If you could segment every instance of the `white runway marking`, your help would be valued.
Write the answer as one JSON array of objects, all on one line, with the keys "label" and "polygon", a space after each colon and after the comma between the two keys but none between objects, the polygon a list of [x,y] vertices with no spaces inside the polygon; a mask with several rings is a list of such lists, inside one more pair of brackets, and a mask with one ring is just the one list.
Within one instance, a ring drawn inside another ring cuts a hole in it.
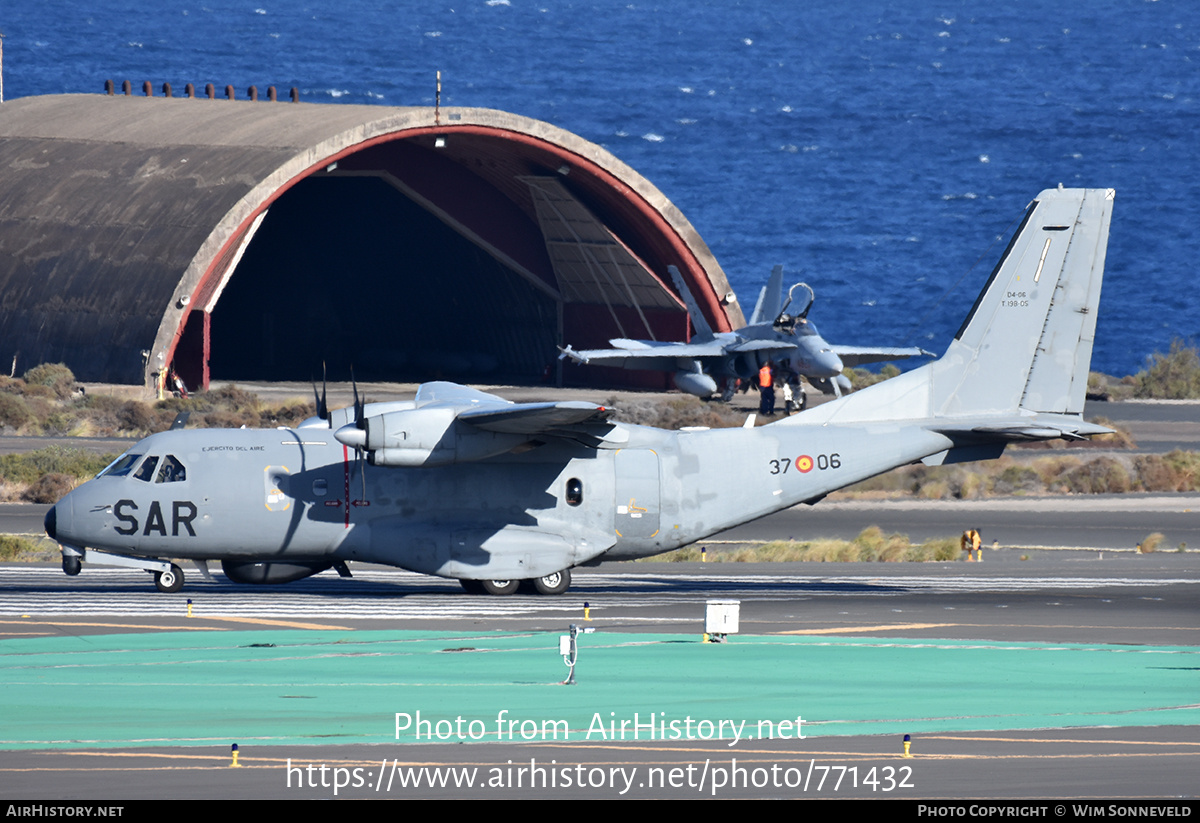
[{"label": "white runway marking", "polygon": [[620,610],[696,605],[698,598],[731,597],[744,602],[789,600],[826,595],[875,597],[917,593],[1075,591],[1113,587],[1138,587],[1200,583],[1196,578],[1145,579],[1124,577],[1047,577],[896,575],[788,576],[630,573],[577,573],[571,591],[559,597],[520,596],[496,597],[466,595],[455,582],[394,570],[355,570],[353,579],[343,580],[329,573],[281,586],[250,586],[204,581],[189,568],[186,589],[170,596],[155,591],[150,575],[136,570],[89,568],[73,579],[56,569],[41,567],[0,569],[0,616],[184,616],[188,597],[193,598],[196,616],[252,617],[297,620],[457,618],[466,619],[505,617],[581,617],[585,600],[611,618]]}]

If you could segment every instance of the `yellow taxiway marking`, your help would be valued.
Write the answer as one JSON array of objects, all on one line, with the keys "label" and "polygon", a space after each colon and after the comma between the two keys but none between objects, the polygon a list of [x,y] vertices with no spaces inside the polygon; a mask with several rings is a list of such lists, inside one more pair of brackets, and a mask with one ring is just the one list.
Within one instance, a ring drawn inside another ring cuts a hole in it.
[{"label": "yellow taxiway marking", "polygon": [[353,631],[350,627],[312,623],[308,623],[247,617],[219,616],[204,615],[199,619],[282,627],[310,630],[322,630]]},{"label": "yellow taxiway marking", "polygon": [[1156,626],[1138,627],[1103,625],[1055,624],[970,623],[898,623],[873,626],[862,626],[816,629],[799,629],[773,633],[785,635],[808,634],[830,634],[872,631],[883,631],[950,627],[979,628],[1053,629],[1095,629],[1100,630],[1118,628],[1126,629],[1131,628],[1146,631],[1197,631],[1196,627],[1180,626]]},{"label": "yellow taxiway marking", "polygon": [[919,740],[943,740],[968,741],[1033,744],[1050,743],[1076,743],[1088,745],[1098,745],[1102,744],[1119,745],[1185,746],[1200,747],[1200,742],[1177,741],[1173,742],[1148,740],[1093,740],[1081,738],[1031,738],[997,737],[954,736],[946,735],[920,735]]},{"label": "yellow taxiway marking", "polygon": [[192,630],[203,631],[224,630],[211,627],[182,625],[169,627],[161,627],[150,624],[129,624],[71,621],[41,621],[19,620],[0,620],[0,625],[11,624],[26,626],[42,625],[47,626],[72,627],[89,627],[135,629],[160,628],[170,630]]},{"label": "yellow taxiway marking", "polygon": [[[181,630],[202,631],[223,631],[228,629],[206,625],[183,624],[168,626],[161,626],[151,623],[137,624],[104,623],[98,622],[64,621],[0,620],[0,625],[10,624],[28,626],[89,627],[124,629],[157,629],[169,631]],[[288,621],[246,617],[203,615],[190,620],[231,622],[311,630],[353,631],[351,627],[313,623]]]}]

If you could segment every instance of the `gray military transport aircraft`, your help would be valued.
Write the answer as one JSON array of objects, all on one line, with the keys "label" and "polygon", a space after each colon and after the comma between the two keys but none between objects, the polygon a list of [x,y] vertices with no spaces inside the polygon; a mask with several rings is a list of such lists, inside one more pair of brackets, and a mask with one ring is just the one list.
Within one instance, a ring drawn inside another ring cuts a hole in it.
[{"label": "gray military transport aircraft", "polygon": [[[851,383],[842,373],[845,367],[932,354],[917,347],[865,347],[828,344],[807,317],[815,298],[812,288],[803,282],[791,287],[786,303],[782,302],[783,267],[777,264],[760,295],[749,324],[733,332],[713,333],[676,267],[667,268],[686,306],[696,334],[688,343],[617,339],[608,341],[614,348],[576,351],[569,346],[559,356],[581,364],[670,372],[677,389],[706,399],[722,387],[722,399],[730,400],[739,381],[752,382],[762,365],[770,361],[784,368],[790,381],[805,377],[818,391],[839,396],[850,391]],[[802,307],[788,314],[796,292],[801,289],[807,293]]]},{"label": "gray military transport aircraft", "polygon": [[424,384],[413,401],[365,404],[330,412],[324,410],[297,428],[170,430],[143,439],[98,476],[62,498],[46,515],[46,532],[62,546],[64,572],[78,575],[82,562],[132,566],[151,571],[160,591],[175,592],[184,584],[181,569],[166,558],[221,561],[226,576],[239,583],[282,583],[334,568],[347,576],[346,561],[373,562],[460,580],[467,591],[507,595],[524,582],[540,593],[560,593],[570,584],[570,568],[602,559],[628,559],[655,555],[798,503],[815,503],[838,488],[918,460],[930,465],[996,458],[1010,441],[1077,439],[1109,430],[1082,419],[1114,191],[1058,189],[1039,194],[944,356],[915,370],[770,425],[717,430],[670,431],[612,422],[609,409],[584,402],[514,403],[451,383]]}]

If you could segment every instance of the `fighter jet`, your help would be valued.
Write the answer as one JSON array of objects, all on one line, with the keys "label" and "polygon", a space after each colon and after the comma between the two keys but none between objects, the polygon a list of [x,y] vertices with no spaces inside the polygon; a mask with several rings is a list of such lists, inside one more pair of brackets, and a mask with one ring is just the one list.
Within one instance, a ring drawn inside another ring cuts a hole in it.
[{"label": "fighter jet", "polygon": [[[696,335],[688,343],[616,339],[608,341],[615,348],[577,351],[568,346],[560,355],[579,363],[671,372],[677,389],[706,399],[716,393],[721,385],[723,400],[732,397],[739,380],[749,383],[767,361],[772,361],[786,381],[792,382],[798,391],[802,375],[819,391],[839,396],[850,391],[851,383],[843,374],[844,367],[931,354],[917,347],[868,348],[827,344],[808,317],[816,295],[807,283],[797,283],[789,290],[787,302],[782,304],[783,267],[777,264],[760,295],[749,324],[733,332],[714,333],[674,265],[667,269],[689,312]],[[804,303],[789,315],[788,311],[798,290]]]},{"label": "fighter jet", "polygon": [[608,408],[585,402],[514,403],[452,383],[426,383],[413,401],[370,404],[356,397],[352,408],[321,412],[294,430],[177,429],[149,436],[49,510],[44,528],[61,546],[64,572],[77,575],[85,563],[126,565],[151,571],[159,591],[176,592],[184,583],[177,560],[220,561],[225,574],[236,583],[283,583],[333,568],[349,576],[348,561],[374,562],[459,580],[467,591],[506,595],[523,585],[548,595],[566,590],[574,567],[594,562],[653,556],[798,503],[815,504],[831,491],[917,460],[933,465],[996,458],[1010,441],[1078,439],[1109,430],[1081,419],[1114,195],[1111,190],[1056,190],[1041,192],[943,357],[902,375],[766,426],[713,430],[670,431],[615,422]]}]

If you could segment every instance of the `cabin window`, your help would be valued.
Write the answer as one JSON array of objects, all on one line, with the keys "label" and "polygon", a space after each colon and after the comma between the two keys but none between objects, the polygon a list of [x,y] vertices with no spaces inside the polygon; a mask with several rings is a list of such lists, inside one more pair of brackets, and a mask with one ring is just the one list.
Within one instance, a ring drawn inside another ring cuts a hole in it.
[{"label": "cabin window", "polygon": [[107,467],[96,476],[99,477],[108,476],[119,477],[126,476],[142,457],[142,453],[127,453],[116,459]]},{"label": "cabin window", "polygon": [[159,460],[158,456],[149,456],[133,476],[134,478],[148,483],[154,476],[154,470]]},{"label": "cabin window", "polygon": [[583,485],[581,480],[577,478],[570,478],[566,484],[566,500],[569,505],[573,506],[577,506],[581,504],[583,499]]},{"label": "cabin window", "polygon": [[172,455],[167,455],[163,460],[155,481],[157,483],[162,483],[181,482],[186,480],[186,470],[182,463]]},{"label": "cabin window", "polygon": [[313,494],[317,497],[323,497],[327,495],[327,481],[324,479],[318,479],[313,481]]}]

